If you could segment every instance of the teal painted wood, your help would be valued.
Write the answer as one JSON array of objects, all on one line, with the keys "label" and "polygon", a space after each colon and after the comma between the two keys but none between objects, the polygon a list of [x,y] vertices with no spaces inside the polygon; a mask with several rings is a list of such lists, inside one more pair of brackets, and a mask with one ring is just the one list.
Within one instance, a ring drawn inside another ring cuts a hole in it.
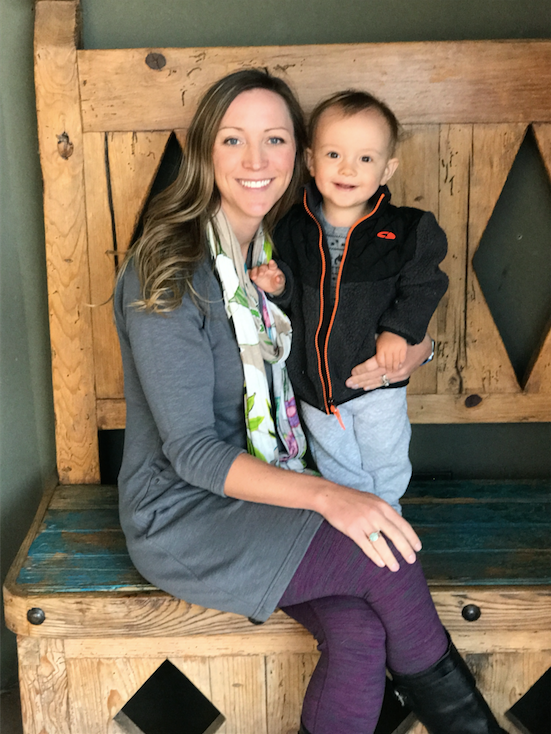
[{"label": "teal painted wood", "polygon": [[[404,502],[404,515],[415,527],[423,543],[420,559],[430,584],[485,585],[512,584],[551,584],[551,492],[548,482],[458,481],[418,482],[411,483]],[[119,524],[116,503],[116,487],[82,486],[77,488],[61,487],[56,491],[19,575],[18,582],[29,593],[45,593],[106,592],[127,589],[154,589],[135,569],[127,553],[124,536]]]}]

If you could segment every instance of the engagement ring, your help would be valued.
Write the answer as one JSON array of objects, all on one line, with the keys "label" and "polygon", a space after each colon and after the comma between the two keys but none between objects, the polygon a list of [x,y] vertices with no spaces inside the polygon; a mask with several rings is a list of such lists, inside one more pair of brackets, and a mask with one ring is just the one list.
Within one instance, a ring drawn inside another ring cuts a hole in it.
[{"label": "engagement ring", "polygon": [[371,542],[376,542],[379,538],[379,532],[375,531],[371,533],[370,533],[368,537]]},{"label": "engagement ring", "polygon": [[390,383],[386,374],[385,374],[381,376],[382,384],[385,387],[389,387]]}]

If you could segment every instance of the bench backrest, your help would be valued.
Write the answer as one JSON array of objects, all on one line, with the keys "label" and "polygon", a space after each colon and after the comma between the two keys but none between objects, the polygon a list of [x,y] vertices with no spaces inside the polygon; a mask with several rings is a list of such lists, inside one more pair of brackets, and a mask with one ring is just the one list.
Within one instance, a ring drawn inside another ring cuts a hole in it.
[{"label": "bench backrest", "polygon": [[393,202],[433,210],[449,237],[449,253],[444,265],[451,284],[429,328],[438,345],[436,360],[415,375],[408,394],[411,421],[425,423],[546,421],[551,416],[551,333],[541,334],[541,347],[524,381],[517,378],[476,276],[472,260],[527,130],[531,126],[547,172],[551,174],[551,41],[447,42],[224,48],[77,50],[78,0],[38,0],[36,7],[35,58],[40,151],[44,182],[44,201],[58,469],[61,482],[71,484],[99,482],[98,430],[125,427],[122,368],[110,301],[118,261],[127,250],[172,132],[181,143],[199,97],[212,82],[232,70],[246,66],[266,67],[292,84],[307,114],[319,99],[335,91],[353,87],[367,89],[386,100],[409,133],[399,152],[401,165],[392,182]]}]

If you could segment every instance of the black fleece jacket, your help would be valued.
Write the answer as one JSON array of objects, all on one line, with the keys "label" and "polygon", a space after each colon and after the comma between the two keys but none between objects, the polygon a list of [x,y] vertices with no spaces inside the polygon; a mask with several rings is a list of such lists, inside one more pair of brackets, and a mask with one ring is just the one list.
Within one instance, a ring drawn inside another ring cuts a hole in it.
[{"label": "black fleece jacket", "polygon": [[424,338],[430,319],[447,287],[448,278],[438,267],[447,251],[446,237],[432,213],[409,207],[396,207],[390,204],[390,191],[382,186],[373,197],[374,210],[351,227],[341,262],[334,304],[330,300],[330,257],[325,235],[314,213],[321,202],[321,195],[312,182],[304,189],[302,202],[294,206],[279,222],[274,233],[275,252],[292,273],[291,293],[284,294],[282,301],[291,301],[287,309],[292,321],[293,343],[287,366],[297,397],[328,413],[331,408],[362,394],[364,390],[352,390],[345,385],[353,367],[373,356],[376,350],[376,334],[386,330],[402,336],[411,344],[419,343]]}]

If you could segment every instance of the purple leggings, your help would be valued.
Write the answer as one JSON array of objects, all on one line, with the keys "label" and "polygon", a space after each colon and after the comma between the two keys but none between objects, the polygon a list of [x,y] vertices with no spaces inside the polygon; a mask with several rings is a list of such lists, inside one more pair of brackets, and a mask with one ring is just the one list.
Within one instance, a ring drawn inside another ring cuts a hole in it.
[{"label": "purple leggings", "polygon": [[372,734],[377,723],[384,693],[386,667],[404,674],[417,673],[429,667],[445,654],[448,642],[434,606],[419,561],[408,565],[389,542],[401,568],[395,573],[375,565],[353,541],[324,521],[319,529],[279,603],[280,608],[310,631],[317,640],[321,656],[307,690],[302,709],[302,723],[311,734]]}]

